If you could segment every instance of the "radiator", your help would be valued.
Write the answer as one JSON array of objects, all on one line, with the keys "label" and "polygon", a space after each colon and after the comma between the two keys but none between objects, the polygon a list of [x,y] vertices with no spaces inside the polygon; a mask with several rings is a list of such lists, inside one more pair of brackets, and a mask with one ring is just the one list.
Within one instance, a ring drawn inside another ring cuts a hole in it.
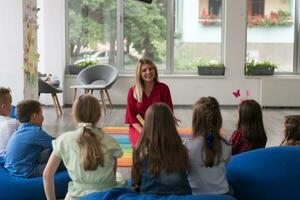
[{"label": "radiator", "polygon": [[265,78],[261,79],[260,100],[262,106],[272,106],[293,107],[300,107],[300,78],[296,77],[292,78],[274,77],[270,78]]}]

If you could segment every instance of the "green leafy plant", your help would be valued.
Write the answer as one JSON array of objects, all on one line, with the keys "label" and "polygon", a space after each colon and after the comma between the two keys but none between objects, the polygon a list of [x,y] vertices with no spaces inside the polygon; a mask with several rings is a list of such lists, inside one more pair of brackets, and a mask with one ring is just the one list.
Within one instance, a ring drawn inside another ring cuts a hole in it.
[{"label": "green leafy plant", "polygon": [[253,71],[257,68],[267,68],[271,70],[277,68],[277,65],[271,62],[272,61],[265,60],[257,62],[252,57],[248,56],[247,56],[245,64],[245,75],[252,75]]},{"label": "green leafy plant", "polygon": [[97,63],[94,61],[83,61],[78,64],[76,66],[80,68],[85,68],[91,65],[95,65]]},{"label": "green leafy plant", "polygon": [[189,66],[198,67],[225,67],[224,64],[217,62],[219,61],[213,60],[209,60],[205,58],[200,57],[189,64],[191,65]]}]

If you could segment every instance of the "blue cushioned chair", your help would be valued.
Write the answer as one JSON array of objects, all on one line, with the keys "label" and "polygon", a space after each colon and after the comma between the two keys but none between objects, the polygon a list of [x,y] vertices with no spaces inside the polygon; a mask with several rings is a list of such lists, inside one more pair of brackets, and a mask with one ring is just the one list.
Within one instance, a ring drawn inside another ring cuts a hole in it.
[{"label": "blue cushioned chair", "polygon": [[[30,178],[24,178],[16,177],[9,175],[5,168],[1,164],[0,169],[0,199],[7,200],[37,200],[46,199],[43,186],[43,182],[42,177]],[[66,171],[60,171],[55,176],[55,189],[57,198],[64,198],[67,192],[68,188],[69,176]]]},{"label": "blue cushioned chair", "polygon": [[229,184],[234,188],[234,195],[237,199],[246,200],[281,200],[285,199],[290,200],[300,200],[300,191],[299,187],[300,181],[300,147],[292,146],[286,146],[284,147],[276,147],[261,149],[250,151],[233,156],[232,160],[227,164],[227,177]]},{"label": "blue cushioned chair", "polygon": [[227,195],[157,195],[143,194],[139,194],[133,191],[129,190],[125,188],[114,188],[103,192],[98,192],[92,193],[81,198],[81,200],[113,200],[111,199],[118,200],[236,200],[232,197]]}]

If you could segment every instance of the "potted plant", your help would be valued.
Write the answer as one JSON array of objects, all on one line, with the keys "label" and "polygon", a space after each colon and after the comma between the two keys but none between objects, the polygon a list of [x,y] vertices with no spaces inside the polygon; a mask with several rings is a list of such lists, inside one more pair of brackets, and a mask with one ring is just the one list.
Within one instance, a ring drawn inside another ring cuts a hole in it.
[{"label": "potted plant", "polygon": [[70,74],[75,75],[79,74],[79,72],[89,66],[94,65],[97,63],[94,61],[86,60],[74,65],[68,65],[69,73]]},{"label": "potted plant", "polygon": [[270,61],[266,60],[257,62],[252,58],[247,57],[247,59],[245,65],[245,75],[273,75],[274,73],[275,68],[278,66]]},{"label": "potted plant", "polygon": [[199,57],[198,59],[191,63],[191,65],[198,68],[198,74],[201,75],[224,75],[225,71],[225,67],[224,64],[217,62],[219,61],[213,60],[208,60],[204,58]]}]

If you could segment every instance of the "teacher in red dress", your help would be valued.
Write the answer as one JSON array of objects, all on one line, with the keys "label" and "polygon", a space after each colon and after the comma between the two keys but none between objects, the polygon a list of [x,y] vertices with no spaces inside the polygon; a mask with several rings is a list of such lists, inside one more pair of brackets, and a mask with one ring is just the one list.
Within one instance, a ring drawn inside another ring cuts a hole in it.
[{"label": "teacher in red dress", "polygon": [[169,89],[167,85],[163,83],[158,81],[158,71],[156,66],[150,59],[144,58],[139,60],[136,67],[135,82],[134,86],[129,89],[127,99],[126,112],[125,119],[125,123],[129,124],[129,139],[132,146],[134,148],[140,136],[142,126],[137,117],[138,114],[144,119],[146,111],[152,104],[159,102],[163,102],[170,106],[170,107],[173,112],[173,106],[171,97]]}]

